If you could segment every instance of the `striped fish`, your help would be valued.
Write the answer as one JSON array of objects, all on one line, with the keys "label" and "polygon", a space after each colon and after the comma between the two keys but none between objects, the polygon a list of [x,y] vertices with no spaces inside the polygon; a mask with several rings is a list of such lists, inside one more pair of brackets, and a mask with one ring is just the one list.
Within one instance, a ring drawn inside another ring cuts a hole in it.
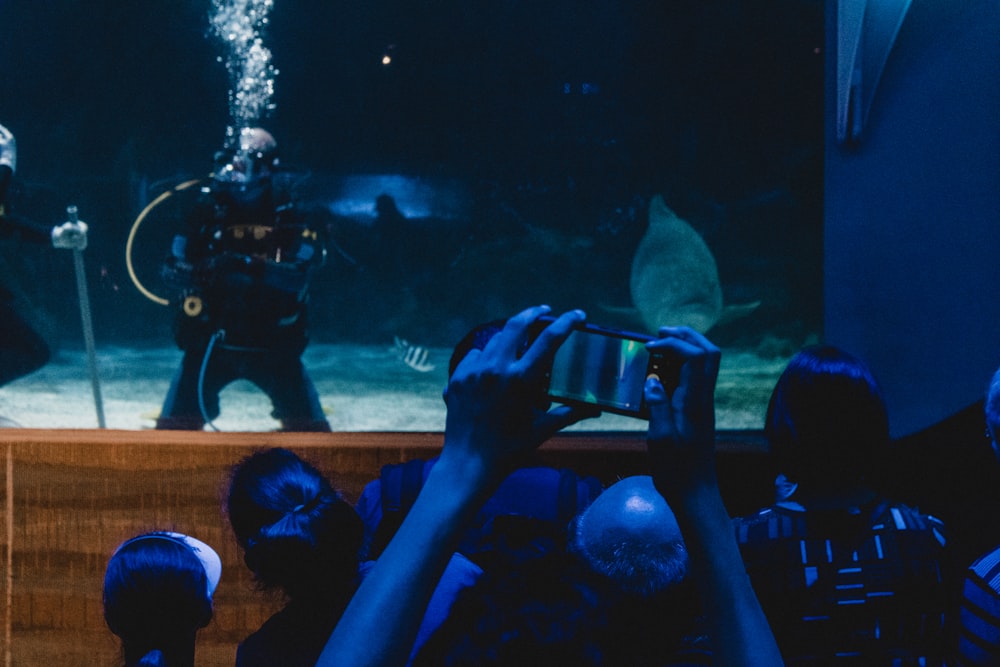
[{"label": "striped fish", "polygon": [[396,336],[394,339],[396,352],[400,360],[409,367],[419,372],[429,372],[434,370],[436,366],[428,361],[429,355],[429,350],[424,347],[410,344],[409,342]]}]

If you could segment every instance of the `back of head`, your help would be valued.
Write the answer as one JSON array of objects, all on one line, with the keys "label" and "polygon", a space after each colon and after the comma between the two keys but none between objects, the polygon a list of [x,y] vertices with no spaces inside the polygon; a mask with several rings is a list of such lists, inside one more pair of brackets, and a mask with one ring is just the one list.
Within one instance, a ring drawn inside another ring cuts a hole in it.
[{"label": "back of head", "polygon": [[237,465],[232,474],[227,501],[227,514],[238,542],[244,550],[245,562],[263,589],[280,589],[294,600],[342,598],[352,593],[357,581],[359,552],[362,543],[363,525],[357,513],[332,487],[329,482],[316,468],[289,451],[281,448],[273,448],[252,454]]},{"label": "back of head", "polygon": [[634,476],[623,479],[608,488],[575,520],[569,547],[595,572],[611,579],[623,592],[648,597],[665,591],[683,581],[687,570],[687,556],[680,530],[673,512],[655,488],[650,476]]},{"label": "back of head", "polygon": [[998,368],[992,377],[986,395],[984,405],[987,432],[990,438],[994,453],[998,460],[1000,460],[1000,368]]},{"label": "back of head", "polygon": [[194,639],[197,630],[207,625],[212,618],[211,581],[203,563],[181,535],[170,533],[149,533],[124,542],[110,559],[106,572],[103,591],[104,616],[110,630],[121,638],[126,665],[189,665],[193,663]]},{"label": "back of head", "polygon": [[869,483],[883,460],[890,442],[887,412],[881,390],[872,372],[863,361],[834,346],[820,345],[805,348],[793,357],[774,388],[767,411],[765,433],[780,471],[805,486],[850,485]]}]

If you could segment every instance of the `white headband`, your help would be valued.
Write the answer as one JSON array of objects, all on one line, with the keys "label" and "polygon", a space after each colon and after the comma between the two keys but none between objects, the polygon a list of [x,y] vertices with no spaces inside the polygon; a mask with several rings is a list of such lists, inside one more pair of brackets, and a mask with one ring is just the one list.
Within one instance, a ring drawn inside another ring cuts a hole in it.
[{"label": "white headband", "polygon": [[211,598],[221,578],[221,560],[216,551],[204,542],[190,536],[175,532],[166,531],[161,533],[152,533],[138,536],[127,540],[117,547],[114,554],[127,544],[148,539],[160,539],[183,544],[189,548],[199,560],[206,574],[207,584],[207,594]]}]

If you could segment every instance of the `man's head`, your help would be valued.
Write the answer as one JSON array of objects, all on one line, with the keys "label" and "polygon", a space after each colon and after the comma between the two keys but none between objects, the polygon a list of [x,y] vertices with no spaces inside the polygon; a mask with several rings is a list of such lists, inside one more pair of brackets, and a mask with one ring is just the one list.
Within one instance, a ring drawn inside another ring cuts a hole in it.
[{"label": "man's head", "polygon": [[580,557],[595,571],[615,581],[623,591],[648,597],[668,589],[683,580],[687,570],[687,556],[680,530],[673,512],[655,488],[650,476],[633,476],[621,480],[604,491],[575,521],[570,538],[570,549]]},{"label": "man's head", "polygon": [[239,201],[256,199],[269,184],[273,172],[277,165],[277,144],[273,136],[262,128],[256,127],[241,129],[235,146],[216,155],[216,166],[213,175],[216,186],[227,191]]}]

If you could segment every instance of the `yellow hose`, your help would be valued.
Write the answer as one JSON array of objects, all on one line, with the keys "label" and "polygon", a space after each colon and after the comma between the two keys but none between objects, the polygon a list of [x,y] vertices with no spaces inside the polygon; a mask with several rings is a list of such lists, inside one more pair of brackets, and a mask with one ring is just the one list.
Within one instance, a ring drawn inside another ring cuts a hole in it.
[{"label": "yellow hose", "polygon": [[169,305],[170,301],[153,293],[142,285],[135,272],[132,260],[132,249],[137,232],[143,221],[152,210],[176,192],[182,191],[196,184],[200,183],[202,179],[193,179],[182,183],[161,194],[149,203],[140,213],[134,221],[127,240],[125,252],[127,269],[132,282],[141,293],[153,302],[164,306]]}]

